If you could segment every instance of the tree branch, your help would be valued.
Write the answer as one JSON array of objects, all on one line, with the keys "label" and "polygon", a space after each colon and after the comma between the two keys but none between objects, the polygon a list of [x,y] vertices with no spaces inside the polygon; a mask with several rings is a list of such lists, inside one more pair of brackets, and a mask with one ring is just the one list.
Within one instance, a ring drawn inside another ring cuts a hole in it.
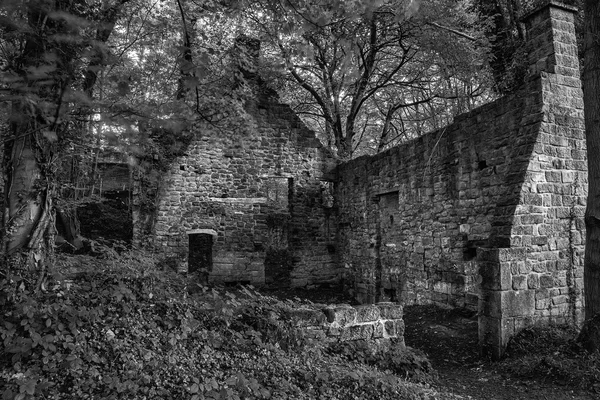
[{"label": "tree branch", "polygon": [[445,30],[454,34],[462,37],[471,41],[477,41],[477,39],[465,33],[452,28],[441,25],[435,22],[427,22],[427,26],[428,25],[444,30]]}]

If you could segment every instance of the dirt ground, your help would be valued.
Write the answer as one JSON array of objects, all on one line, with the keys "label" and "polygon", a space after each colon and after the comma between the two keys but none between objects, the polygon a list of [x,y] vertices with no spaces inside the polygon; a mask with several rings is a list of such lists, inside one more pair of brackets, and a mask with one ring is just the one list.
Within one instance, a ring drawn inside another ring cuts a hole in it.
[{"label": "dirt ground", "polygon": [[[469,400],[600,400],[600,394],[563,386],[540,376],[530,380],[512,377],[502,373],[497,363],[480,358],[478,348],[478,322],[475,313],[445,310],[431,306],[406,306],[404,312],[406,345],[424,351],[438,374],[438,381],[435,385],[439,391],[448,392]],[[281,289],[268,291],[264,293],[283,299],[309,300],[314,303],[332,304],[337,303],[355,304],[350,297],[342,295],[339,287],[322,287],[311,290],[297,289]]]},{"label": "dirt ground", "polygon": [[478,327],[476,315],[444,310],[429,306],[407,306],[405,310],[405,341],[408,346],[424,351],[439,374],[439,387],[445,387],[447,391],[468,399],[487,400],[512,399],[534,400],[599,399],[600,395],[562,386],[557,383],[538,377],[534,380],[515,379],[514,377],[506,376],[499,372],[497,363],[480,359],[478,351]]}]

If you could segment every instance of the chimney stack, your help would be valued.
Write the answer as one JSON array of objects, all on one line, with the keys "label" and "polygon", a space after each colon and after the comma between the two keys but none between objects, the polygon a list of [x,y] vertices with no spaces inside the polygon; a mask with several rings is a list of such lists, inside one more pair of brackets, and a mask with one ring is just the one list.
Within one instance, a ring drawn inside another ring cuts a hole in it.
[{"label": "chimney stack", "polygon": [[529,75],[536,75],[542,72],[552,73],[576,78],[580,77],[577,43],[575,32],[575,19],[577,8],[557,0],[550,0],[546,4],[529,13],[522,19],[526,26],[529,70]]},{"label": "chimney stack", "polygon": [[237,66],[245,80],[256,80],[258,76],[259,60],[260,50],[261,44],[260,40],[241,34],[236,38],[233,50],[234,52],[234,58],[237,64]]}]

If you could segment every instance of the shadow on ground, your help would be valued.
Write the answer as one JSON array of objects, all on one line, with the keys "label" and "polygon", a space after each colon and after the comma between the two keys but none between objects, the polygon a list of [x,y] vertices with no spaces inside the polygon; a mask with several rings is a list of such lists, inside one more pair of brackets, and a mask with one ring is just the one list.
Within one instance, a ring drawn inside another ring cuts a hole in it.
[{"label": "shadow on ground", "polygon": [[424,351],[428,356],[434,368],[438,371],[440,388],[445,387],[448,392],[461,396],[466,399],[497,400],[511,399],[538,400],[598,399],[600,395],[581,390],[567,387],[540,377],[529,380],[512,377],[499,371],[499,364],[479,357],[478,346],[478,326],[476,313],[459,310],[446,310],[433,306],[407,306],[404,311],[405,329],[405,341],[407,345]]}]

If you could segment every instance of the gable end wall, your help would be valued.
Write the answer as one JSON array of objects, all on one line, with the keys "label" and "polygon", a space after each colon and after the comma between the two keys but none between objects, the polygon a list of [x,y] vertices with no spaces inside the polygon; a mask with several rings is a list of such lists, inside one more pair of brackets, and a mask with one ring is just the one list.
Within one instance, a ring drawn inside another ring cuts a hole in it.
[{"label": "gable end wall", "polygon": [[209,282],[249,282],[256,285],[268,283],[280,286],[303,286],[307,284],[338,281],[339,277],[336,255],[331,249],[335,238],[335,231],[327,229],[330,211],[323,201],[327,178],[326,171],[331,171],[335,165],[334,158],[288,106],[280,103],[275,98],[263,98],[260,102],[248,105],[247,110],[252,128],[231,129],[224,132],[207,127],[199,128],[184,157],[177,158],[166,175],[161,180],[161,193],[153,233],[154,246],[166,256],[177,258],[180,270],[187,271],[188,233],[200,229],[210,229],[217,233],[212,248],[212,268],[207,272]]}]

